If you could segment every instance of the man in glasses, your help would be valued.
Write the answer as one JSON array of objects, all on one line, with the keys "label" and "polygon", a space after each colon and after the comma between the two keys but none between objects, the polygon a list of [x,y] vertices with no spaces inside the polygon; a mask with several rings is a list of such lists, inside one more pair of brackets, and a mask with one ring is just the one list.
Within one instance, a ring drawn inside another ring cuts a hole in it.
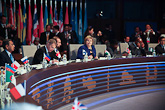
[{"label": "man in glasses", "polygon": [[53,39],[49,39],[46,44],[46,45],[38,49],[35,54],[33,60],[33,64],[40,64],[43,60],[43,55],[45,54],[51,57],[52,63],[58,62],[58,60],[55,60],[59,58],[56,56],[56,54],[54,50],[56,47],[56,41]]}]

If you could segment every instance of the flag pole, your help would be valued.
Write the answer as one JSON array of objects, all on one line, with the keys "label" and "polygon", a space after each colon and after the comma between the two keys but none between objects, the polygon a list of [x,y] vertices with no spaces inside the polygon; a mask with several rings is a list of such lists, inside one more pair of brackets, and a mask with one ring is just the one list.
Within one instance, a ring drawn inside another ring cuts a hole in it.
[{"label": "flag pole", "polygon": [[7,63],[5,63],[5,74],[4,81],[4,85],[6,82],[6,69]]},{"label": "flag pole", "polygon": [[24,80],[24,87],[25,91],[24,102],[27,100],[25,100],[26,94],[26,80]]}]

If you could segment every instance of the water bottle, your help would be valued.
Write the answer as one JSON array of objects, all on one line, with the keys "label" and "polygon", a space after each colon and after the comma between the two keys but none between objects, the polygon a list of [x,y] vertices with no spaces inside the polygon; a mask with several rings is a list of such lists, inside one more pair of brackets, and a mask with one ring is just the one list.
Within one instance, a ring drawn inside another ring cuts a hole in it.
[{"label": "water bottle", "polygon": [[63,63],[66,64],[67,64],[67,60],[66,55],[65,53],[63,56]]},{"label": "water bottle", "polygon": [[42,64],[43,68],[47,68],[47,63],[46,59],[43,58],[43,60]]},{"label": "water bottle", "polygon": [[131,50],[128,55],[128,58],[132,58],[132,55]]},{"label": "water bottle", "polygon": [[107,56],[107,60],[111,60],[111,54],[108,54]]},{"label": "water bottle", "polygon": [[88,55],[86,53],[84,57],[84,62],[87,62],[88,60]]},{"label": "water bottle", "polygon": [[154,49],[152,55],[153,53],[153,57],[156,57],[156,53]]}]

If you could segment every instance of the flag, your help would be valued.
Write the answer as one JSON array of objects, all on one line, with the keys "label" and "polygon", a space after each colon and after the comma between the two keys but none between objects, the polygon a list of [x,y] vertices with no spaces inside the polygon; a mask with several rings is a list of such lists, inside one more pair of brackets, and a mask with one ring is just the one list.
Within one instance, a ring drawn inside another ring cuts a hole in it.
[{"label": "flag", "polygon": [[52,19],[53,21],[53,17],[52,6],[52,0],[50,0],[50,9],[49,20],[49,24],[52,24],[53,23]]},{"label": "flag", "polygon": [[57,1],[55,0],[54,15],[54,18],[53,22],[54,26],[58,25],[58,18],[57,15],[58,17],[57,13],[57,9],[56,4],[57,6]]},{"label": "flag", "polygon": [[72,106],[72,110],[87,110],[87,107],[83,104],[79,102],[77,96],[74,101],[74,105]]},{"label": "flag", "polygon": [[[6,0],[4,0],[4,4],[3,11],[3,15],[7,17],[5,18],[8,18],[7,14],[7,9],[6,4]],[[6,24],[8,24],[8,19],[6,20]]]},{"label": "flag", "polygon": [[37,13],[37,9],[36,0],[34,0],[34,10],[33,23],[33,29],[32,42],[34,43],[35,38],[40,36],[38,36],[38,31],[39,27]]},{"label": "flag", "polygon": [[69,24],[69,20],[68,9],[68,0],[66,0],[66,11],[65,16],[65,20],[64,24]]},{"label": "flag", "polygon": [[26,95],[25,90],[25,89],[21,83],[19,84],[15,87],[11,89],[10,88],[10,92],[16,100],[20,98],[21,98],[21,97]]},{"label": "flag", "polygon": [[57,53],[56,51],[56,56],[59,58],[61,58],[61,55],[59,51]]},{"label": "flag", "polygon": [[105,51],[105,55],[108,56],[111,54],[106,50]]},{"label": "flag", "polygon": [[87,23],[87,9],[86,4],[86,0],[85,1],[85,8],[84,21],[83,34],[85,34],[85,32],[88,26]]},{"label": "flag", "polygon": [[16,10],[15,6],[16,8],[15,4],[15,0],[13,3],[13,16],[14,26],[18,27],[16,25]]},{"label": "flag", "polygon": [[13,11],[12,4],[12,0],[10,0],[10,5],[9,18],[9,22],[10,24],[14,24],[13,17]]},{"label": "flag", "polygon": [[24,4],[23,13],[23,29],[22,42],[23,45],[26,45],[26,29],[27,23],[27,19],[26,6],[25,0],[24,0]]},{"label": "flag", "polygon": [[18,35],[18,38],[20,38],[22,43],[22,32],[23,26],[22,13],[21,7],[20,0],[19,0],[19,4],[18,15],[18,25],[17,29],[18,33],[17,31]]},{"label": "flag", "polygon": [[[75,31],[78,35],[78,21],[77,16],[78,18],[77,13],[77,0],[75,0]],[[80,42],[80,39],[79,40]]]},{"label": "flag", "polygon": [[42,9],[43,11],[42,6],[42,2],[43,4],[42,0],[41,1],[41,5],[40,14],[39,27],[39,38],[42,32],[44,32],[44,28],[43,19],[43,13]]},{"label": "flag", "polygon": [[128,47],[126,51],[129,55],[130,53],[131,52],[129,48]]},{"label": "flag", "polygon": [[73,4],[73,0],[71,0],[71,13],[70,24],[72,24],[72,30],[75,30],[75,24],[74,17]]},{"label": "flag", "polygon": [[44,18],[44,28],[46,31],[46,25],[48,25],[48,15],[47,4],[47,0],[45,0],[45,5]]},{"label": "flag", "polygon": [[60,16],[59,17],[59,31],[62,32],[63,32],[63,8],[62,10],[63,6],[63,1],[61,1]]},{"label": "flag", "polygon": [[5,69],[6,67],[6,82],[12,82],[12,78],[14,74],[16,71],[15,69],[8,65],[6,65]]},{"label": "flag", "polygon": [[16,61],[15,61],[11,64],[11,68],[12,66],[16,71],[20,66],[20,64]]},{"label": "flag", "polygon": [[80,6],[79,19],[79,43],[82,44],[82,39],[83,41],[82,36],[82,1],[80,1]]},{"label": "flag", "polygon": [[16,86],[16,79],[13,73],[11,83],[15,84],[13,85]]},{"label": "flag", "polygon": [[25,57],[20,60],[25,64],[29,63],[28,62],[28,59],[26,55]]},{"label": "flag", "polygon": [[26,41],[28,45],[30,45],[32,40],[32,18],[31,11],[30,0],[29,0],[29,4],[28,15],[28,19],[27,30],[27,34]]},{"label": "flag", "polygon": [[44,59],[47,59],[45,60],[50,61],[51,57],[44,53]]},{"label": "flag", "polygon": [[2,1],[0,0],[0,16],[2,16]]},{"label": "flag", "polygon": [[61,58],[61,55],[59,51],[56,53],[56,56],[59,58]]}]

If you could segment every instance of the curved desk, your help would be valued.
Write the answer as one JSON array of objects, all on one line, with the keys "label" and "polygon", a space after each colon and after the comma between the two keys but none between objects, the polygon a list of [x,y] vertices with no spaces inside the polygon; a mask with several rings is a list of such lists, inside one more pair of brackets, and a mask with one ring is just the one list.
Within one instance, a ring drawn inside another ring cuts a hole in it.
[{"label": "curved desk", "polygon": [[143,57],[141,58],[123,59],[101,60],[94,61],[86,63],[72,63],[65,66],[53,66],[46,69],[38,70],[34,70],[29,73],[17,77],[17,84],[23,82],[26,78],[27,82],[27,95],[25,99],[27,101],[39,104],[45,109],[53,110],[65,105],[73,102],[74,98],[77,97],[81,99],[100,94],[108,92],[144,86],[157,85],[165,84],[165,57],[151,57],[147,58]]}]

